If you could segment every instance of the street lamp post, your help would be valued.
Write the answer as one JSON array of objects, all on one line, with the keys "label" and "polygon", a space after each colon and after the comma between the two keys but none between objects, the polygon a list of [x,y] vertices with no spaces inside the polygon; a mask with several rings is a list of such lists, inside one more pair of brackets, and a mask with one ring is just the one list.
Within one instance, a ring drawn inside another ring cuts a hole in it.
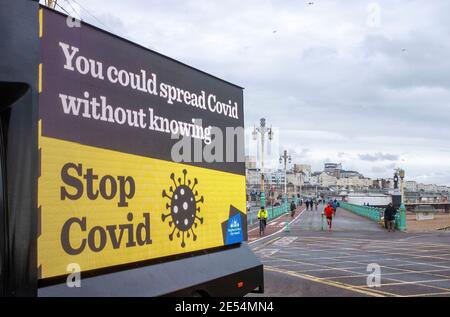
[{"label": "street lamp post", "polygon": [[400,188],[401,200],[401,204],[404,204],[405,200],[404,199],[404,185],[405,171],[403,169],[399,169],[398,172],[400,179]]},{"label": "street lamp post", "polygon": [[281,165],[284,161],[284,203],[286,210],[286,222],[285,231],[289,233],[289,210],[287,192],[287,162],[291,163],[291,158],[288,154],[286,150],[284,150],[284,152],[282,156],[280,156],[280,163]]},{"label": "street lamp post", "polygon": [[401,196],[400,215],[399,226],[399,230],[404,231],[406,230],[406,208],[404,204],[405,200],[404,199],[404,185],[405,171],[402,169],[398,169],[398,173],[400,177],[400,190]]},{"label": "street lamp post", "polygon": [[302,200],[303,195],[302,191],[303,189],[302,187],[304,183],[304,175],[302,171],[300,174],[301,175],[300,178],[301,176],[300,183],[300,200]]},{"label": "street lamp post", "polygon": [[273,137],[273,135],[272,128],[267,128],[266,126],[266,122],[265,118],[261,118],[260,121],[260,127],[255,127],[253,131],[253,138],[255,141],[258,140],[258,136],[260,136],[261,144],[260,148],[261,152],[260,154],[261,162],[261,191],[260,204],[265,207],[266,200],[265,199],[265,195],[264,172],[264,153],[265,135],[267,132],[269,141],[271,141]]}]

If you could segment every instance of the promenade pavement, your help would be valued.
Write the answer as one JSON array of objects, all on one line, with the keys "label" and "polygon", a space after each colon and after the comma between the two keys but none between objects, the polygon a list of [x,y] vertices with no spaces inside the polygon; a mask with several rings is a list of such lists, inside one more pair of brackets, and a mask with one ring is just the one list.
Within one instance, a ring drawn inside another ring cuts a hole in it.
[{"label": "promenade pavement", "polygon": [[[281,226],[283,219],[274,220],[274,224],[264,237],[260,238],[250,230],[249,235],[249,244],[265,266],[265,292],[263,296],[450,296],[450,233],[445,231],[428,233],[387,232],[377,223],[339,208],[333,221],[333,231],[323,230],[321,211],[306,211],[302,207],[290,224],[288,232]],[[374,267],[379,268],[379,284],[376,275],[369,275],[378,272],[373,270]],[[248,296],[261,296],[257,294],[251,294]],[[319,210],[324,210],[322,205]]]}]

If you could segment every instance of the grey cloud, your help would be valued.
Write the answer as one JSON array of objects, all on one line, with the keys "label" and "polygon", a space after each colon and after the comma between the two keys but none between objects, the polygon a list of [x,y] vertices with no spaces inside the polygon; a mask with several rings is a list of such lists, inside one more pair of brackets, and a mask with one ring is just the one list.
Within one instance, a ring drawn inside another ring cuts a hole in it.
[{"label": "grey cloud", "polygon": [[359,158],[364,161],[368,161],[372,162],[379,161],[395,161],[399,160],[399,156],[394,154],[383,153],[379,152],[380,153],[368,154],[370,153],[364,154],[359,154]]},{"label": "grey cloud", "polygon": [[387,171],[388,170],[384,167],[374,166],[371,168],[371,172],[379,174],[386,173]]},{"label": "grey cloud", "polygon": [[[289,131],[283,132],[280,141],[282,145],[299,151],[300,159],[318,166],[324,156],[336,161],[336,153],[347,153],[344,163],[376,176],[385,176],[381,166],[378,174],[372,171],[372,162],[398,161],[401,156],[388,153],[401,153],[402,164],[409,166],[409,175],[430,175],[430,164],[422,157],[425,150],[429,161],[434,157],[441,157],[440,164],[433,164],[432,169],[448,167],[450,159],[450,124],[450,112],[448,108],[450,97],[450,23],[448,17],[450,2],[446,0],[425,1],[417,0],[380,1],[381,11],[381,28],[370,28],[366,25],[368,4],[374,1],[316,1],[313,7],[294,0],[279,1],[241,0],[218,1],[198,0],[108,1],[107,5],[100,1],[77,0],[117,32],[143,45],[244,87],[245,113],[245,126],[252,126],[263,116],[273,125]],[[450,183],[450,178],[432,176],[427,179]],[[303,147],[311,151],[302,154]]]},{"label": "grey cloud", "polygon": [[288,150],[288,154],[290,154],[293,159],[302,160],[303,160],[308,157],[309,152],[310,154],[310,149],[306,148],[304,148],[300,150],[302,151],[298,151],[297,149],[290,149]]}]

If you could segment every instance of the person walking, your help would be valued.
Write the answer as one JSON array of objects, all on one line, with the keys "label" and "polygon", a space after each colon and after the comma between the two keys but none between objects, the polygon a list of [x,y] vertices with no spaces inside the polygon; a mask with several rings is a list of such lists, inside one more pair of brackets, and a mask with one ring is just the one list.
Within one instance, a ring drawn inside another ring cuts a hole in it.
[{"label": "person walking", "polygon": [[395,231],[395,216],[397,212],[397,210],[393,205],[392,203],[389,203],[387,207],[384,212],[384,216],[385,226],[388,231],[388,232]]},{"label": "person walking", "polygon": [[315,209],[316,212],[318,209],[318,201],[315,197],[313,201],[313,202]]},{"label": "person walking", "polygon": [[308,212],[309,208],[309,200],[307,199],[305,201],[306,209]]},{"label": "person walking", "polygon": [[340,208],[339,202],[335,199],[332,204],[332,206],[334,211],[334,215],[336,215],[337,209],[339,206]]},{"label": "person walking", "polygon": [[334,210],[331,203],[330,203],[325,207],[324,211],[325,217],[326,215],[327,222],[329,229],[330,232],[332,228],[332,221]]},{"label": "person walking", "polygon": [[290,207],[291,215],[292,219],[295,215],[296,205],[294,201],[292,201]]}]

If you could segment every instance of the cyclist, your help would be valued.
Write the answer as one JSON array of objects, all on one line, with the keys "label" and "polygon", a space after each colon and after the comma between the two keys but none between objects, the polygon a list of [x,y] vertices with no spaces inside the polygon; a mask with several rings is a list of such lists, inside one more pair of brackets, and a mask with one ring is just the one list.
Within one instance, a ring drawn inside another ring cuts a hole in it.
[{"label": "cyclist", "polygon": [[263,235],[264,235],[265,228],[267,223],[268,213],[265,209],[264,206],[261,206],[261,208],[258,213],[257,216],[259,220],[260,226],[260,236]]}]

